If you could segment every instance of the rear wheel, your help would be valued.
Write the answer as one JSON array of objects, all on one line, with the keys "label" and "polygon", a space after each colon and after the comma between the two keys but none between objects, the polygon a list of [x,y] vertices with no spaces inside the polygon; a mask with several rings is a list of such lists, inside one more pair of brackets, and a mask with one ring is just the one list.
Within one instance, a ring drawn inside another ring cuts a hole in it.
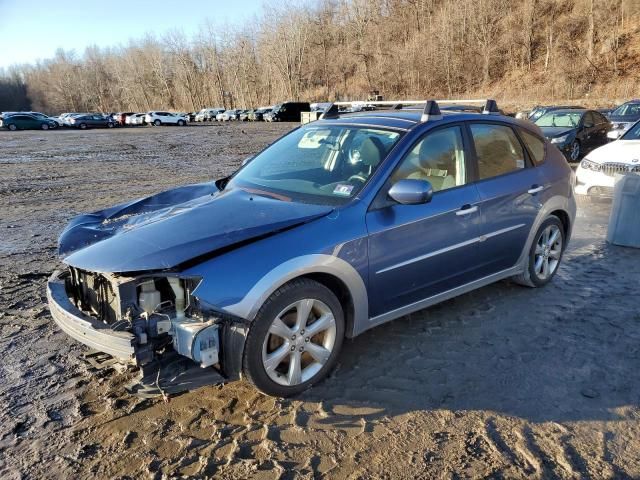
[{"label": "rear wheel", "polygon": [[550,282],[557,272],[563,255],[565,244],[565,237],[564,228],[560,220],[555,216],[549,216],[542,224],[537,231],[530,249],[527,266],[527,271],[513,279],[518,283],[532,287],[541,287]]},{"label": "rear wheel", "polygon": [[300,393],[319,381],[328,374],[335,363],[341,347],[344,334],[344,318],[342,308],[336,296],[325,286],[309,279],[299,279],[286,284],[271,295],[261,308],[251,326],[245,345],[243,361],[243,371],[250,381],[263,392],[270,395],[285,397]]}]

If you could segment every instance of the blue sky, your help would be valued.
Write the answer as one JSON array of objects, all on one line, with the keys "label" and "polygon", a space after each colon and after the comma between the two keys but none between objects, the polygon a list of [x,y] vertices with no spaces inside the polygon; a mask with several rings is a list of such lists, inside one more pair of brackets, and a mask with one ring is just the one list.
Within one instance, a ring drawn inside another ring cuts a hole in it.
[{"label": "blue sky", "polygon": [[17,63],[31,63],[39,59],[52,57],[57,48],[75,49],[80,55],[88,45],[113,46],[127,43],[130,38],[142,38],[147,33],[161,33],[175,29],[181,30],[188,36],[198,31],[199,27],[209,19],[216,25],[233,25],[246,23],[261,13],[263,0],[60,0],[0,0],[0,34],[3,40],[0,50],[0,68]]}]

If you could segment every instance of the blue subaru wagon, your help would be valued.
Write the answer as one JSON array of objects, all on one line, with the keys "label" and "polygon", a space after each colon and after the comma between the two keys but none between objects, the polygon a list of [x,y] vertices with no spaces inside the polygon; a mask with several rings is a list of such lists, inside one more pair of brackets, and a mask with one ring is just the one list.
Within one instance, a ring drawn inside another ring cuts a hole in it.
[{"label": "blue subaru wagon", "polygon": [[59,237],[59,253],[65,265],[48,280],[48,298],[53,318],[66,333],[90,347],[140,367],[144,379],[169,355],[190,363],[200,376],[230,380],[245,377],[266,394],[281,396],[295,395],[324,378],[335,364],[345,337],[354,337],[378,325],[507,277],[529,287],[542,287],[554,278],[571,234],[576,209],[572,191],[572,173],[560,151],[549,143],[535,124],[501,115],[493,101],[487,101],[483,113],[449,112],[431,100],[422,106],[357,113],[340,113],[335,104],[317,121],[295,129],[249,160],[232,176],[212,182],[186,186],[74,218]]}]

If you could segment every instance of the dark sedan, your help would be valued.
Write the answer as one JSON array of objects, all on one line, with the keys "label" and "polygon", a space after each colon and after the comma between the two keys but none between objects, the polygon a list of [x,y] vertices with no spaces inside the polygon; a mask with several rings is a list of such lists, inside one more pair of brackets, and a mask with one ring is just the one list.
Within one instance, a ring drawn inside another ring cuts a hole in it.
[{"label": "dark sedan", "polygon": [[73,118],[70,122],[71,126],[82,129],[91,128],[113,128],[115,124],[111,117],[105,117],[104,115],[96,114],[90,114],[88,115],[84,115]]},{"label": "dark sedan", "polygon": [[590,151],[607,143],[607,134],[611,129],[611,124],[608,119],[596,111],[581,109],[563,109],[549,112],[538,118],[535,122],[541,129],[550,142],[560,149],[569,162],[578,162],[582,156]]},{"label": "dark sedan", "polygon": [[608,138],[612,139],[616,139],[623,135],[624,133],[634,125],[636,121],[640,120],[640,100],[633,100],[619,106],[608,115],[608,117],[612,124],[612,131]]},{"label": "dark sedan", "polygon": [[7,115],[0,119],[0,127],[3,127],[13,131],[20,129],[39,129],[46,130],[55,128],[59,125],[54,120],[45,116],[41,117],[27,113],[16,113],[18,114]]}]

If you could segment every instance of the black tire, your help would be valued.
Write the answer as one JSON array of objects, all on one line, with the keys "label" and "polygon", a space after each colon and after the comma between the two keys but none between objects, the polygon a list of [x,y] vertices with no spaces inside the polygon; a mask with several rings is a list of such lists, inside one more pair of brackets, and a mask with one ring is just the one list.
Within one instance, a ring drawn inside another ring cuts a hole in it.
[{"label": "black tire", "polygon": [[[576,139],[576,140],[573,141],[571,145],[571,149],[569,155],[569,161],[574,163],[580,161],[580,157],[582,152],[581,150],[581,146],[580,141]],[[574,149],[576,150],[575,157],[574,156]]]},{"label": "black tire", "polygon": [[42,123],[41,125],[41,129],[43,130],[47,130],[49,129],[49,125],[46,123]]},{"label": "black tire", "polygon": [[84,123],[81,123],[79,126],[80,129],[86,129],[87,127],[88,126]]},{"label": "black tire", "polygon": [[180,126],[184,126],[185,124],[186,123],[182,120],[178,120],[177,125]]},{"label": "black tire", "polygon": [[157,120],[153,121],[153,125],[155,126],[159,126],[161,125],[161,121],[159,119],[155,119]]},{"label": "black tire", "polygon": [[[553,278],[559,269],[564,251],[566,247],[566,235],[563,224],[557,216],[551,215],[542,223],[536,232],[529,252],[526,271],[512,279],[517,283],[526,286],[535,288],[542,287],[549,283]],[[542,279],[536,271],[535,265],[536,263],[536,248],[543,232],[550,226],[554,226],[558,228],[562,244],[557,265],[548,277]]]},{"label": "black tire", "polygon": [[[287,397],[299,394],[326,377],[336,363],[343,341],[345,325],[344,316],[340,302],[330,289],[319,283],[309,279],[303,278],[287,283],[274,292],[263,304],[251,325],[245,344],[243,356],[243,373],[253,385],[265,394],[280,397]],[[314,299],[323,302],[331,311],[334,317],[336,329],[335,341],[329,358],[319,371],[306,381],[292,386],[279,384],[270,378],[264,367],[262,355],[263,345],[272,323],[279,313],[288,306],[303,299]]]},{"label": "black tire", "polygon": [[10,131],[16,131],[17,129],[16,125],[14,124],[8,124],[7,127]]},{"label": "black tire", "polygon": [[110,122],[107,124],[108,129],[109,128],[113,128],[114,126],[114,124]]}]

